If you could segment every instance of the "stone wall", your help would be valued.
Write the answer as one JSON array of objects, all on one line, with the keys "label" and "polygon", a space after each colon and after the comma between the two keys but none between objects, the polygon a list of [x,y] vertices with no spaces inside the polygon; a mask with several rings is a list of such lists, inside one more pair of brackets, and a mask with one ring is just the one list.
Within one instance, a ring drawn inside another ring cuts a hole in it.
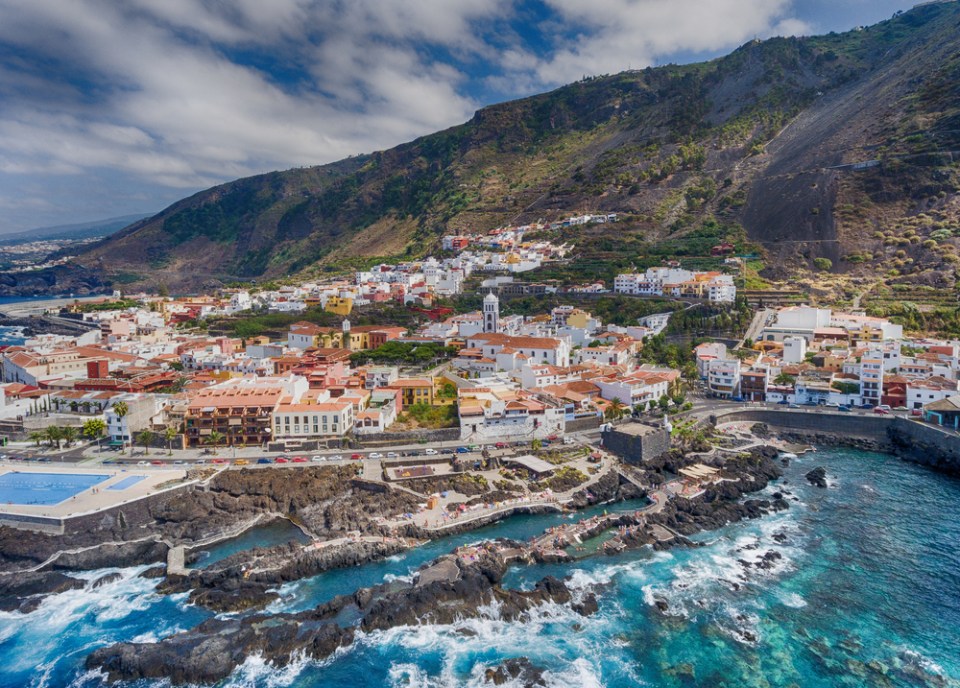
[{"label": "stone wall", "polygon": [[849,446],[892,453],[905,460],[925,465],[947,473],[960,474],[960,435],[923,422],[889,415],[865,415],[823,411],[756,409],[732,409],[728,411],[718,411],[710,420],[716,422],[747,421],[763,423],[786,432],[788,436],[806,440],[814,444]]},{"label": "stone wall", "polygon": [[[670,448],[670,435],[664,427],[647,426],[636,423],[628,423],[614,427],[602,434],[604,448],[620,457],[625,462],[636,465],[642,464],[666,453]],[[641,432],[637,431],[642,428]]]},{"label": "stone wall", "polygon": [[460,428],[445,428],[434,430],[422,430],[400,433],[381,433],[372,435],[360,436],[356,438],[360,447],[370,447],[423,444],[427,445],[445,441],[458,441],[460,437]]}]

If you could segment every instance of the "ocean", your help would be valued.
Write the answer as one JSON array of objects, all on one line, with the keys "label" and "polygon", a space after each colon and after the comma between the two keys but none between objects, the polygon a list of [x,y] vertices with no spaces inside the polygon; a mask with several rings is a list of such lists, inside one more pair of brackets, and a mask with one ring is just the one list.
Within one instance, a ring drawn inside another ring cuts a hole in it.
[{"label": "ocean", "polygon": [[[228,686],[310,687],[333,686],[483,686],[485,670],[509,658],[524,657],[545,670],[547,685],[622,688],[635,686],[694,687],[960,686],[960,520],[955,516],[960,500],[960,481],[882,454],[828,449],[793,460],[785,479],[767,489],[792,492],[790,510],[697,536],[700,547],[656,552],[648,548],[611,557],[601,556],[571,564],[513,568],[505,583],[525,589],[547,573],[568,578],[578,593],[595,592],[601,605],[598,614],[584,618],[559,605],[540,608],[522,622],[504,622],[493,607],[480,619],[361,635],[352,647],[323,662],[300,661],[278,669],[252,657],[224,683]],[[122,640],[149,642],[195,625],[211,614],[186,604],[186,595],[162,596],[154,593],[155,581],[137,577],[146,567],[120,569],[117,582],[51,596],[30,614],[0,613],[0,682],[4,686],[98,686],[102,677],[82,669],[84,657],[95,647]],[[302,610],[360,586],[409,575],[422,563],[458,545],[494,536],[527,538],[568,515],[515,516],[504,523],[437,542],[387,560],[284,585],[273,612]],[[808,486],[802,475],[819,464],[828,470],[829,488]],[[111,571],[81,573],[89,582]],[[633,509],[636,503],[606,508]]]}]

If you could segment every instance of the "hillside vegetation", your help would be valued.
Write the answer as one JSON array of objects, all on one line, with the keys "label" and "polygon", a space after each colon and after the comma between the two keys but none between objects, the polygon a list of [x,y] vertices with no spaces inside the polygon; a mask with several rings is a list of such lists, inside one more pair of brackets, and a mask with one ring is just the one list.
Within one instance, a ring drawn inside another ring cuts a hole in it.
[{"label": "hillside vegetation", "polygon": [[[688,264],[710,266],[709,247],[722,240],[734,241],[740,252],[757,254],[751,273],[758,283],[801,275],[816,289],[816,280],[855,291],[861,276],[879,274],[894,283],[953,289],[960,230],[958,201],[960,140],[960,4],[949,2],[920,6],[867,29],[810,38],[780,38],[752,42],[715,61],[589,78],[545,94],[484,108],[466,123],[394,148],[323,166],[279,172],[238,180],[194,195],[94,246],[76,259],[76,271],[109,275],[129,285],[191,291],[229,280],[326,274],[372,257],[418,257],[438,248],[441,234],[558,217],[577,211],[619,212],[624,220],[616,225],[576,228],[559,237],[579,245],[577,261],[543,270],[538,278],[608,279],[619,269],[658,263],[666,256],[686,256]],[[842,166],[869,162],[865,170]]]}]

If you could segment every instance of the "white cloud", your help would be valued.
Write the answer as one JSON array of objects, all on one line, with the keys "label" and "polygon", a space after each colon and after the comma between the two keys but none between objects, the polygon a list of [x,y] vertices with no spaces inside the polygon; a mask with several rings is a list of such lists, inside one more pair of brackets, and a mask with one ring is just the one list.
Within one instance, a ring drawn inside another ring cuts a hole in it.
[{"label": "white cloud", "polygon": [[[257,172],[332,161],[352,154],[383,148],[466,120],[480,104],[475,96],[482,88],[504,97],[524,95],[593,74],[639,67],[676,52],[720,50],[758,35],[807,32],[808,26],[790,16],[791,0],[544,0],[554,15],[537,27],[510,25],[512,18],[526,15],[523,0],[235,0],[0,0],[0,171],[8,181],[19,175],[73,175],[75,185],[106,172],[143,179],[143,188],[162,186],[190,189]],[[61,178],[49,193],[57,193],[71,184]],[[539,41],[528,42],[527,30],[543,33]],[[485,77],[470,83],[474,70]]]}]

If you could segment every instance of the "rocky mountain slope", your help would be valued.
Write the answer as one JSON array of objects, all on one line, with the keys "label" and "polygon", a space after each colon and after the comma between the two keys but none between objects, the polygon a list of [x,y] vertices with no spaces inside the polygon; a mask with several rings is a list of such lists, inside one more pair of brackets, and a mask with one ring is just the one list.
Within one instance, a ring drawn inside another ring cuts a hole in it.
[{"label": "rocky mountain slope", "polygon": [[953,288],[960,209],[960,2],[925,4],[868,28],[841,34],[751,42],[723,58],[706,63],[655,68],[587,79],[552,92],[479,110],[469,122],[388,150],[323,166],[276,172],[231,182],[197,194],[131,226],[79,255],[71,273],[54,279],[53,291],[72,279],[106,275],[115,284],[191,291],[232,279],[263,279],[344,269],[375,257],[414,257],[438,248],[440,235],[459,230],[485,230],[505,223],[557,218],[576,211],[617,211],[624,219],[614,228],[594,228],[563,238],[583,243],[578,275],[607,277],[622,266],[654,261],[667,254],[703,255],[717,240],[732,239],[741,250],[761,254],[766,277],[782,277],[808,271],[879,275],[909,284]]}]

